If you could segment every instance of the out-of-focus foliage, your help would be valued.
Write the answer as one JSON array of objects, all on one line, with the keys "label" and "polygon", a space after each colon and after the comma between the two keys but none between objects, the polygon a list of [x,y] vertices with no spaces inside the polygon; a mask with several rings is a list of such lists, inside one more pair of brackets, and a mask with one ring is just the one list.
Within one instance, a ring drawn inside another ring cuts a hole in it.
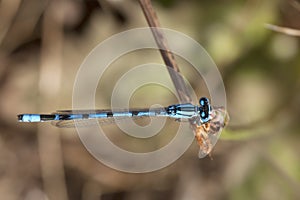
[{"label": "out-of-focus foliage", "polygon": [[[216,63],[222,75],[226,89],[228,109],[231,118],[229,126],[224,131],[212,154],[213,161],[209,157],[198,160],[196,143],[178,160],[170,166],[162,170],[148,174],[128,174],[115,171],[99,163],[88,153],[80,142],[75,130],[59,130],[49,124],[20,124],[16,122],[16,114],[24,112],[49,112],[59,109],[72,108],[72,89],[78,68],[88,53],[98,44],[112,35],[131,28],[148,26],[137,1],[121,0],[85,0],[42,1],[38,0],[1,0],[0,5],[0,157],[0,193],[1,199],[265,199],[300,199],[300,151],[299,140],[300,124],[300,62],[299,37],[273,31],[264,27],[266,23],[300,30],[300,3],[296,0],[199,1],[157,0],[153,2],[162,26],[182,32],[197,40],[208,52]],[[148,50],[144,52],[133,52],[119,59],[105,73],[104,77],[99,83],[97,97],[97,107],[106,108],[110,105],[111,92],[116,82],[123,74],[137,64],[162,61],[157,51]],[[160,86],[145,86],[136,91],[129,104],[135,107],[144,107],[158,103],[164,105],[176,103],[176,97]],[[199,96],[205,92],[204,82],[190,69],[182,59],[177,58],[183,73]],[[155,149],[164,145],[173,137],[171,132],[146,148]],[[137,140],[126,140],[129,150],[144,150]],[[118,140],[119,133],[117,129],[111,139]],[[172,128],[172,121],[168,125]]]}]

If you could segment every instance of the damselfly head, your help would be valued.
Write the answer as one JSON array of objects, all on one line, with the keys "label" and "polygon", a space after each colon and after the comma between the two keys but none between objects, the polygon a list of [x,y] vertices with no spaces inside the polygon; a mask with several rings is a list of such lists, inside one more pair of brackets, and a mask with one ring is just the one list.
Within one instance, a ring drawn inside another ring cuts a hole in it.
[{"label": "damselfly head", "polygon": [[211,106],[209,102],[209,99],[205,97],[201,97],[203,98],[200,98],[199,103],[200,107],[199,108],[199,113],[200,119],[202,123],[206,123],[211,120],[211,114],[212,110]]}]

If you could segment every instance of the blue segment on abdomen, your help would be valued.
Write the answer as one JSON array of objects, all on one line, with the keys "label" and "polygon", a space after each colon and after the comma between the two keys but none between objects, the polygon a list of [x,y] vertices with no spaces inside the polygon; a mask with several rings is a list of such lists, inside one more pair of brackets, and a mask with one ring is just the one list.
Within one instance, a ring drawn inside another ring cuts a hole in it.
[{"label": "blue segment on abdomen", "polygon": [[89,114],[89,118],[106,118],[107,117],[107,113],[96,113],[92,114]]},{"label": "blue segment on abdomen", "polygon": [[39,114],[24,114],[22,117],[21,121],[24,122],[41,122],[41,119]]}]

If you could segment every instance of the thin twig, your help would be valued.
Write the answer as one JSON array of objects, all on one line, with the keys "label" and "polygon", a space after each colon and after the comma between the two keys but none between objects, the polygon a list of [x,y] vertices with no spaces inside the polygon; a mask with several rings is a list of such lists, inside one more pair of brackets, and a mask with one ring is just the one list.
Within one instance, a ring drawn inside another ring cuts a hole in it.
[{"label": "thin twig", "polygon": [[284,27],[271,24],[265,24],[265,28],[269,29],[273,31],[280,32],[278,33],[283,33],[287,35],[300,37],[300,30]]},{"label": "thin twig", "polygon": [[175,87],[181,103],[191,103],[192,99],[189,93],[185,83],[184,80],[180,74],[180,71],[178,66],[175,60],[174,54],[171,52],[164,34],[160,28],[159,30],[160,26],[159,21],[150,1],[152,0],[139,0],[139,2],[143,11],[147,21],[152,32],[155,40],[157,44],[163,59],[166,65],[171,78]]}]

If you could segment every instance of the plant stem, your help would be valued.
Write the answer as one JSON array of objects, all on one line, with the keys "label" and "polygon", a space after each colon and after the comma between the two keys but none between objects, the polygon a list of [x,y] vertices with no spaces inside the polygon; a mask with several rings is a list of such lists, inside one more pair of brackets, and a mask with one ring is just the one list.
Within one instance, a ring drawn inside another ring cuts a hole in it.
[{"label": "plant stem", "polygon": [[160,26],[158,18],[152,6],[151,1],[152,0],[139,0],[139,2],[143,11],[149,26],[150,27],[163,59],[166,65],[171,78],[176,90],[181,103],[192,103],[192,99],[187,88],[183,78],[180,74],[180,71],[175,59],[174,54],[171,52],[167,42],[167,40],[163,32],[160,28]]}]

